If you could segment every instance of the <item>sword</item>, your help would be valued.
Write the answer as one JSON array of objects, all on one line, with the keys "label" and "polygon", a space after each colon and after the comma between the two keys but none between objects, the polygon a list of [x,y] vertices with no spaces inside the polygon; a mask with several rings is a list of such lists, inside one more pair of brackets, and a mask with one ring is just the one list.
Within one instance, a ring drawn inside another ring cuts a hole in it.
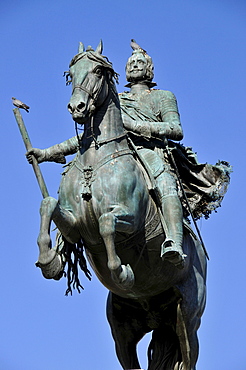
[{"label": "sword", "polygon": [[187,207],[192,219],[194,225],[201,243],[201,245],[205,254],[205,255],[209,261],[209,256],[202,238],[200,231],[198,227],[192,211],[187,197],[184,189],[182,181],[180,177],[177,165],[172,152],[168,146],[167,144],[166,149],[167,147],[167,152],[170,158],[172,164],[173,164],[176,175],[182,192],[186,203]]},{"label": "sword", "polygon": [[[19,110],[19,108],[14,108],[13,110],[19,129],[25,146],[28,152],[31,148],[32,150],[32,145],[27,131],[21,114]],[[32,166],[40,189],[43,197],[44,198],[48,197],[49,195],[45,182],[38,163],[35,157],[33,156]]]}]

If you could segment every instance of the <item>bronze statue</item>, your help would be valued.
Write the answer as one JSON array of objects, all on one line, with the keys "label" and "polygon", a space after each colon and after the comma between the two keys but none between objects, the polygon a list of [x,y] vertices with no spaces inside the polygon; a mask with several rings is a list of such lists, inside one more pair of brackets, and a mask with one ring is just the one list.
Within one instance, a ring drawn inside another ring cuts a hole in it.
[{"label": "bronze statue", "polygon": [[[40,210],[41,222],[38,244],[40,253],[37,264],[46,278],[60,279],[67,265],[68,293],[73,285],[79,289],[78,265],[90,279],[84,252],[98,278],[109,290],[107,314],[116,346],[116,352],[123,369],[140,369],[135,346],[146,333],[152,331],[152,338],[148,352],[149,363],[148,370],[195,370],[198,354],[197,332],[205,305],[206,289],[206,256],[201,242],[190,227],[188,217],[191,213],[196,218],[208,214],[220,204],[224,194],[221,189],[229,182],[229,167],[224,161],[215,166],[198,164],[191,150],[173,142],[183,138],[175,96],[168,91],[152,90],[152,64],[147,62],[150,58],[143,49],[135,49],[127,67],[127,76],[131,90],[118,96],[114,82],[117,76],[110,62],[102,54],[102,42],[95,51],[89,46],[86,51],[80,42],[78,54],[72,59],[69,70],[66,74],[67,82],[72,81],[72,94],[68,108],[76,124],[84,126],[84,132],[62,143],[43,150],[35,148],[28,151],[27,158],[31,162],[34,155],[38,162],[49,161],[65,163],[65,155],[76,153],[75,159],[66,166],[62,176],[58,200],[48,196],[43,199]],[[51,248],[50,227],[52,219],[59,229],[56,246]]]}]

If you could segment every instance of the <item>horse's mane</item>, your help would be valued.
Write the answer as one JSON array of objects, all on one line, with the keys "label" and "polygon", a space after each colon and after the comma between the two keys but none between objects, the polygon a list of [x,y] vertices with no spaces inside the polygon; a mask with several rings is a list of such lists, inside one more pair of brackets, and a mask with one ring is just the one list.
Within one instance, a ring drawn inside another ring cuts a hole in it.
[{"label": "horse's mane", "polygon": [[94,51],[87,51],[78,54],[74,56],[69,65],[69,68],[74,65],[77,61],[85,57],[86,57],[91,60],[101,64],[104,68],[109,69],[112,74],[112,75],[118,84],[118,78],[119,74],[114,71],[112,64],[108,59],[107,57]]}]

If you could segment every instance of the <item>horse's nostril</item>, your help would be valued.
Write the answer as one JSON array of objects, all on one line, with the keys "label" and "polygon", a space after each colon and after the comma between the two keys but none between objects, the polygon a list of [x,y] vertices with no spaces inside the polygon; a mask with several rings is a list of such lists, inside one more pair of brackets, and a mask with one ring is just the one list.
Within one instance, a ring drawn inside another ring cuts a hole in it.
[{"label": "horse's nostril", "polygon": [[85,103],[81,102],[77,105],[77,110],[81,111],[81,109],[82,111],[85,106]]},{"label": "horse's nostril", "polygon": [[69,105],[68,103],[67,109],[68,107],[68,111],[72,114],[73,112],[73,108],[70,103]]},{"label": "horse's nostril", "polygon": [[78,104],[77,105],[72,103],[73,104],[69,103],[67,107],[69,112],[70,112],[72,115],[75,111],[80,112],[84,109],[85,105],[85,103],[81,102]]}]

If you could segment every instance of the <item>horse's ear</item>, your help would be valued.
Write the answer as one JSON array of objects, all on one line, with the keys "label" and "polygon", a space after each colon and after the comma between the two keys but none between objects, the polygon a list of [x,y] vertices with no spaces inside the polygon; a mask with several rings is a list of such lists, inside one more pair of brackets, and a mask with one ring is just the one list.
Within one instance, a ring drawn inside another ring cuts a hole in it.
[{"label": "horse's ear", "polygon": [[103,44],[101,39],[97,47],[95,52],[101,54],[102,54],[103,48]]},{"label": "horse's ear", "polygon": [[84,45],[81,41],[79,44],[78,53],[83,53],[85,50]]}]

